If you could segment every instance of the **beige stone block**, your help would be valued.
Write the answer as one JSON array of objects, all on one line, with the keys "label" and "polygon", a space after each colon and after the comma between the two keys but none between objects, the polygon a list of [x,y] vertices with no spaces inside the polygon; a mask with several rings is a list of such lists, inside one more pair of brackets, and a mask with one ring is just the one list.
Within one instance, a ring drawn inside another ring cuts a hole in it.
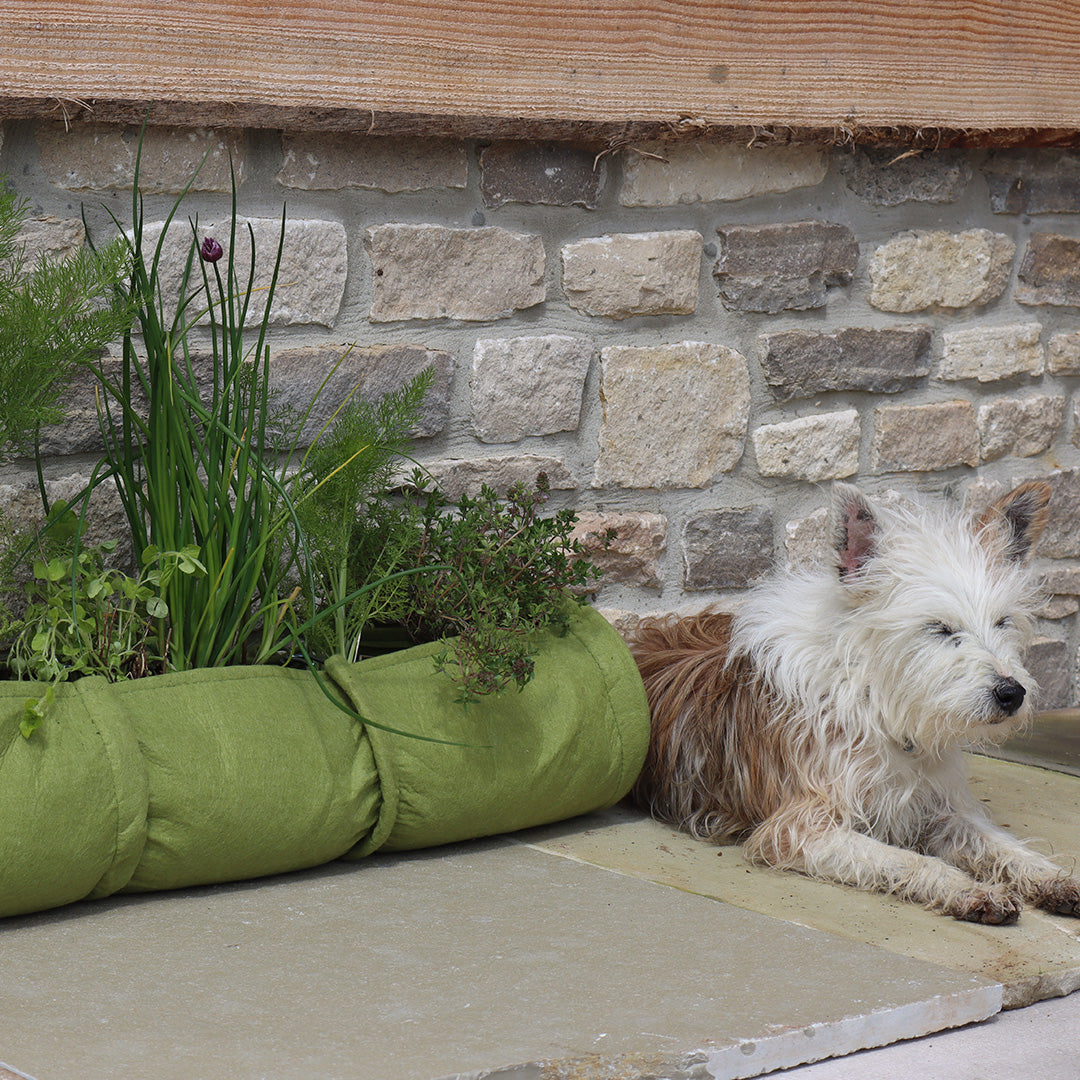
[{"label": "beige stone block", "polygon": [[373,294],[370,317],[374,321],[448,318],[476,321],[507,317],[517,310],[534,306],[545,301],[545,252],[541,237],[494,227],[467,229],[428,224],[404,224],[390,223],[366,229],[365,240],[373,271]]},{"label": "beige stone block", "polygon": [[1053,333],[1049,339],[1047,353],[1047,370],[1050,374],[1059,375],[1080,375],[1080,331]]},{"label": "beige stone block", "polygon": [[612,234],[573,242],[563,247],[563,287],[571,307],[589,314],[622,319],[637,315],[692,314],[697,303],[703,237],[694,230],[629,234]]},{"label": "beige stone block", "polygon": [[353,188],[379,190],[390,193],[448,188],[465,188],[468,177],[468,158],[465,144],[452,139],[370,136],[354,133],[288,132],[282,135],[283,163],[276,180],[284,186],[304,190],[339,190]]},{"label": "beige stone block", "polygon": [[[315,219],[291,219],[286,221],[281,263],[269,318],[272,325],[319,324],[332,327],[337,317],[343,297],[348,266],[346,234],[341,222]],[[246,285],[250,265],[251,247],[248,230],[250,224],[254,240],[256,273],[245,325],[256,326],[262,319],[282,228],[280,218],[237,218],[237,250],[235,257],[238,279]],[[168,310],[179,295],[182,274],[192,238],[189,226],[172,221],[162,249],[160,276],[161,288]],[[230,227],[229,220],[211,220],[199,222],[199,240],[213,236],[227,251],[217,266],[224,277]],[[152,251],[161,234],[163,222],[148,222],[143,231],[144,250]],[[197,258],[192,270],[192,283],[202,284]],[[211,286],[216,299],[216,284]]]},{"label": "beige stone block", "polygon": [[645,145],[642,154],[629,149],[623,156],[623,180],[618,201],[624,206],[663,206],[714,201],[734,201],[756,196],[775,194],[818,185],[824,180],[828,169],[828,156],[822,149],[814,147],[748,147],[738,144],[694,140],[683,143]]},{"label": "beige stone block", "polygon": [[513,442],[528,436],[540,436],[576,430],[580,420],[584,385],[594,350],[590,339],[571,335],[536,336],[478,340],[474,348],[471,382],[473,425],[479,439],[486,443]]},{"label": "beige stone block", "polygon": [[874,432],[871,453],[872,468],[875,472],[902,471],[935,471],[960,465],[975,466],[979,460],[979,440],[974,408],[970,401],[951,401],[942,403],[908,406],[885,406],[875,409],[873,414]]},{"label": "beige stone block", "polygon": [[17,244],[22,245],[24,258],[23,267],[29,271],[44,256],[51,258],[65,258],[75,253],[85,244],[86,236],[82,221],[78,219],[63,219],[50,216],[41,218],[31,218],[24,221],[16,240]]},{"label": "beige stone block", "polygon": [[685,342],[658,346],[614,346],[602,351],[601,397],[603,413],[594,485],[645,488],[699,488],[708,486],[716,476],[733,468],[743,454],[750,407],[749,375],[745,358],[731,349],[709,343]]},{"label": "beige stone block", "polygon": [[861,425],[857,410],[851,409],[832,413],[798,418],[793,420],[759,427],[753,433],[752,438],[759,471],[763,476],[774,476],[817,482],[851,476],[858,471],[858,456]]},{"label": "beige stone block", "polygon": [[1063,420],[1066,401],[1064,396],[1034,395],[1026,398],[998,398],[980,405],[977,414],[982,460],[989,461],[1005,456],[1026,457],[1044,452],[1055,438]]},{"label": "beige stone block", "polygon": [[[190,182],[192,191],[231,192],[233,170],[238,186],[246,176],[246,143],[243,131],[230,129],[147,127],[143,138],[138,186],[143,194],[179,194]],[[51,184],[70,190],[130,189],[134,183],[140,141],[138,130],[104,124],[76,124],[67,129],[63,123],[42,123],[36,129],[41,168]]]},{"label": "beige stone block", "polygon": [[985,304],[999,296],[1005,288],[1016,249],[1015,243],[1008,236],[983,229],[973,229],[958,233],[919,230],[902,233],[877,248],[871,260],[869,269],[871,281],[870,303],[878,309],[893,312],[908,312],[937,307],[953,309]]},{"label": "beige stone block", "polygon": [[943,355],[938,367],[937,377],[947,380],[977,379],[980,383],[1012,378],[1019,375],[1042,375],[1044,368],[1044,351],[1040,341],[1042,326],[1036,322],[1002,326],[976,327],[954,331],[943,334]]},{"label": "beige stone block", "polygon": [[[581,542],[590,561],[602,571],[599,585],[628,584],[660,589],[662,583],[662,558],[666,548],[667,518],[659,514],[628,512],[581,512],[571,537]],[[607,537],[608,530],[613,530],[615,536]]]},{"label": "beige stone block", "polygon": [[538,455],[515,455],[470,459],[449,459],[428,463],[424,466],[448,498],[457,499],[464,495],[475,498],[484,484],[504,496],[514,484],[521,482],[531,487],[536,484],[539,474],[544,475],[551,490],[574,490],[579,484],[564,462],[556,458]]}]

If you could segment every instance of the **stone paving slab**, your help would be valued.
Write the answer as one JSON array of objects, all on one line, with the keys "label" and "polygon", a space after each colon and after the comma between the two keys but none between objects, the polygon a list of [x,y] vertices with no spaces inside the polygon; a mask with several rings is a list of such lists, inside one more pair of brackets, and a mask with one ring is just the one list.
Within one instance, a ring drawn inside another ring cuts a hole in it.
[{"label": "stone paving slab", "polygon": [[[448,1077],[495,1080],[616,1080],[640,1076],[738,1078],[982,1019],[999,1009],[1002,988],[995,982],[727,904],[539,850],[514,838],[380,858],[252,883],[99,901],[0,924],[0,1062],[36,1080],[429,1080]],[[580,841],[645,825],[615,818],[578,834]]]},{"label": "stone paving slab", "polygon": [[[531,841],[541,849],[654,881],[893,952],[976,974],[1004,985],[1004,1008],[1012,1008],[1070,992],[1080,987],[1080,921],[1026,909],[1016,926],[992,927],[958,922],[895,899],[749,865],[738,846],[717,847],[699,842],[624,806],[530,834]],[[1022,837],[1040,838],[1039,847],[1061,857],[1063,865],[1075,871],[1080,845],[1080,778],[1008,761],[971,756],[972,787],[990,807],[996,819]]]}]

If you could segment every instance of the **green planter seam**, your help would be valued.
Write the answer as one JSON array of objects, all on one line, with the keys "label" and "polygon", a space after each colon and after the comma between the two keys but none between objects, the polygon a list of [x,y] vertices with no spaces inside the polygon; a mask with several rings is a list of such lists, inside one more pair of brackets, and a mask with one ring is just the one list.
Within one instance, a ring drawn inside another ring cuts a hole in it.
[{"label": "green planter seam", "polygon": [[113,684],[94,677],[58,686],[54,708],[33,738],[25,741],[17,730],[24,700],[35,693],[34,683],[0,683],[0,916],[20,914],[123,891],[140,892],[252,878],[390,850],[433,845],[544,824],[612,804],[627,793],[643,761],[648,737],[648,708],[635,665],[618,636],[598,613],[582,607],[565,637],[547,635],[539,645],[535,679],[526,687],[461,708],[453,682],[433,670],[431,645],[350,665],[337,658],[327,664],[326,681],[370,721],[461,745],[420,741],[359,724],[334,705],[308,672],[266,667],[208,669]]}]

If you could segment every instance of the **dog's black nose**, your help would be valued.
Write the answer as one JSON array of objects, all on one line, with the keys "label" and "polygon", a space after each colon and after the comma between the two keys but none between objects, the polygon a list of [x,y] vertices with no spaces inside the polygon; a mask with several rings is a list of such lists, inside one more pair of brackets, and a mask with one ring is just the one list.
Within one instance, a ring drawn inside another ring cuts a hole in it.
[{"label": "dog's black nose", "polygon": [[1022,704],[1026,695],[1025,687],[1012,677],[1000,679],[994,687],[994,697],[1006,715],[1013,715],[1018,711]]}]

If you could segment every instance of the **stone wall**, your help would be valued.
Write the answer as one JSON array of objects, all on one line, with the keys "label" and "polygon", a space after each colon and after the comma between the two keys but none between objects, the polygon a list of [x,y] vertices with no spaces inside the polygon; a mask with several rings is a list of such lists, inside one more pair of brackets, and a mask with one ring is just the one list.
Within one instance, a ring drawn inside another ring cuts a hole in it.
[{"label": "stone wall", "polygon": [[[914,493],[958,506],[977,505],[1015,481],[1042,476],[1054,485],[1053,518],[1037,555],[1048,588],[1032,663],[1043,681],[1045,705],[1075,704],[1080,567],[1080,152],[1030,150],[912,153],[824,147],[748,147],[699,142],[618,148],[260,132],[150,129],[141,166],[148,220],[160,219],[207,149],[211,153],[186,203],[208,233],[228,210],[230,158],[239,184],[239,205],[265,251],[275,239],[283,201],[289,208],[282,282],[272,311],[275,378],[289,397],[308,395],[349,343],[357,343],[338,378],[342,388],[359,377],[372,395],[395,386],[426,365],[439,373],[420,434],[418,453],[454,492],[547,472],[558,504],[575,506],[585,538],[613,525],[619,537],[598,559],[607,573],[597,603],[617,617],[732,602],[778,559],[798,562],[822,556],[828,482],[843,477],[885,497]],[[96,236],[108,237],[112,213],[129,213],[137,133],[119,128],[25,123],[6,125],[0,166],[33,204],[32,248],[61,250],[83,241],[81,215]],[[82,395],[69,423],[48,434],[51,476],[61,485],[93,463],[93,410]],[[7,467],[3,498],[25,499],[27,462]]]}]

